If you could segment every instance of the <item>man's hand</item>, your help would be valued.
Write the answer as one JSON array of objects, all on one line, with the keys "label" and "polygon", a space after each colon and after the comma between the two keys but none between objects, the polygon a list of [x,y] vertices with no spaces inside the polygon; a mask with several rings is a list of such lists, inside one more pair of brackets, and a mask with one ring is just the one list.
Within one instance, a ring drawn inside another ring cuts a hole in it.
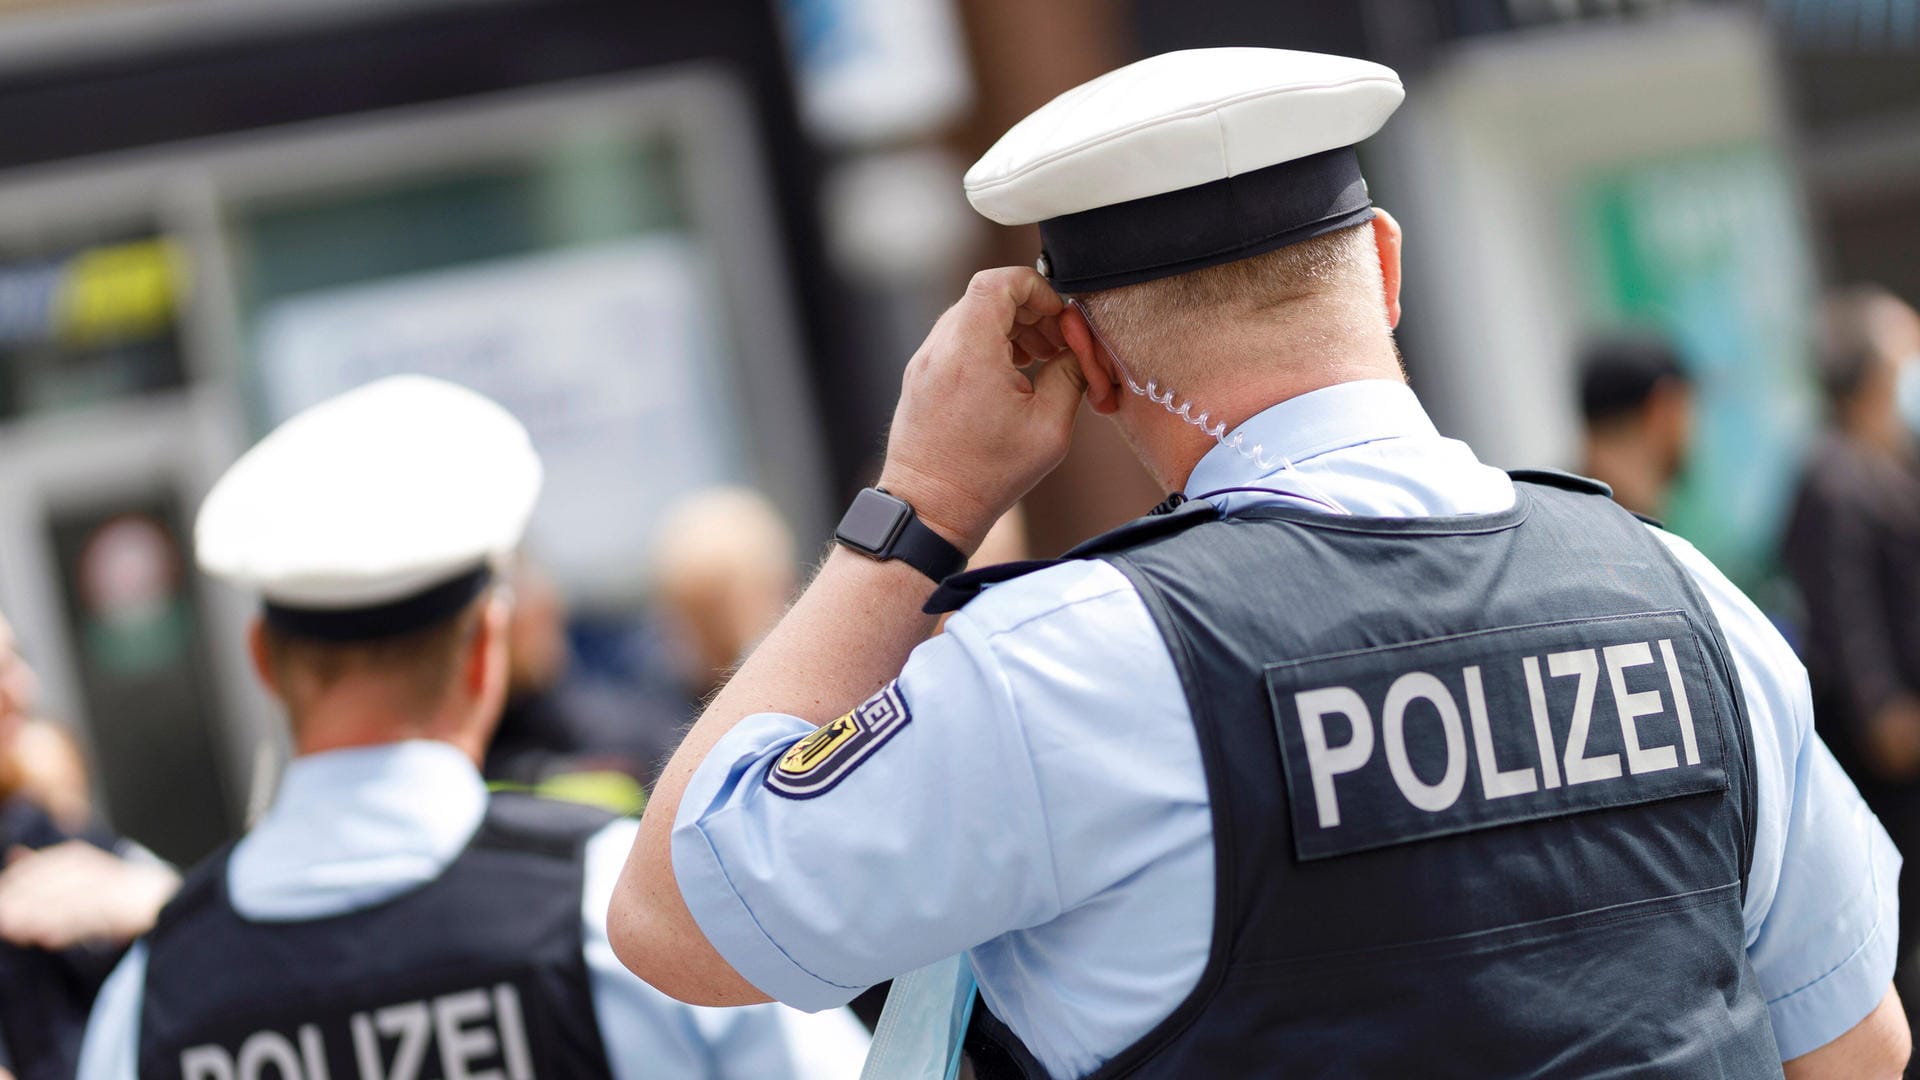
[{"label": "man's hand", "polygon": [[179,887],[179,877],[164,865],[124,859],[77,840],[36,851],[13,850],[6,870],[0,874],[0,937],[19,945],[58,950],[93,941],[122,945],[150,929],[159,911]]},{"label": "man's hand", "polygon": [[963,298],[940,318],[906,368],[880,485],[911,504],[920,518],[968,554],[976,548],[997,519],[1064,459],[1086,379],[1079,359],[1069,350],[1058,323],[1066,305],[1042,276],[1030,268],[1000,268],[975,274]]}]

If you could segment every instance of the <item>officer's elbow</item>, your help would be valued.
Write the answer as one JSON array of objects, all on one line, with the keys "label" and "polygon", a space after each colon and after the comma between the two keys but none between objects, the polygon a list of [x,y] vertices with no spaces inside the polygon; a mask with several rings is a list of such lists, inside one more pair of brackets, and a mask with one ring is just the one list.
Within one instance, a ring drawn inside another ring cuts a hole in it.
[{"label": "officer's elbow", "polygon": [[662,992],[679,999],[686,1000],[678,990],[680,980],[675,977],[671,936],[660,929],[661,919],[649,904],[647,894],[624,887],[614,895],[608,914],[609,941],[616,956],[630,972]]},{"label": "officer's elbow", "polygon": [[728,1006],[762,1003],[771,1000],[734,971],[709,942],[669,882],[664,899],[660,889],[629,889],[624,883],[611,902],[608,923],[609,940],[616,956],[632,973],[664,994],[691,1005]]}]

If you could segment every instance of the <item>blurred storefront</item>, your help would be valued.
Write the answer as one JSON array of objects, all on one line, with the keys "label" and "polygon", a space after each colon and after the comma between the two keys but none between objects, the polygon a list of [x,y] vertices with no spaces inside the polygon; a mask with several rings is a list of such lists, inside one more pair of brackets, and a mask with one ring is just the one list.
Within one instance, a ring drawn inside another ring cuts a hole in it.
[{"label": "blurred storefront", "polygon": [[848,367],[815,216],[814,156],[797,123],[781,26],[769,5],[722,0],[699,9],[590,2],[241,5],[183,0],[23,13],[0,23],[0,121],[11,133],[0,155],[0,598],[46,680],[48,711],[78,723],[100,766],[101,803],[119,826],[172,859],[192,859],[229,835],[270,790],[284,746],[278,723],[244,668],[240,644],[249,601],[206,584],[191,569],[192,514],[209,483],[251,439],[302,407],[365,380],[401,370],[435,373],[489,392],[529,423],[549,473],[530,543],[583,612],[620,613],[642,601],[644,559],[658,508],[683,492],[744,482],[765,490],[808,537],[822,534],[836,486],[831,429],[819,410]]}]

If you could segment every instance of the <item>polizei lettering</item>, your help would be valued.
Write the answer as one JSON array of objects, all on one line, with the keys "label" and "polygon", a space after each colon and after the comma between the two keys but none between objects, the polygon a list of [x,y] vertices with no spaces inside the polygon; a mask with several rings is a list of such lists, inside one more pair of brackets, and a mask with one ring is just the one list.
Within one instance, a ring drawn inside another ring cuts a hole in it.
[{"label": "polizei lettering", "polygon": [[197,1045],[181,1051],[180,1070],[184,1080],[536,1080],[519,991],[509,982],[354,1012],[335,1022],[313,1021],[261,1028],[235,1041]]},{"label": "polizei lettering", "polygon": [[1680,612],[1508,628],[1269,666],[1266,675],[1288,784],[1296,853],[1307,860],[1442,835],[1725,788],[1723,719],[1699,634]]}]

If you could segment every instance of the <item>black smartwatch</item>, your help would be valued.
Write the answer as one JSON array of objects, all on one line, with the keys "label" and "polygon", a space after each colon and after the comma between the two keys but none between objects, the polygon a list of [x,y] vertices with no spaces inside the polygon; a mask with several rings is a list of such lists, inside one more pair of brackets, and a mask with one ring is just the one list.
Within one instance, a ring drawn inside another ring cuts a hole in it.
[{"label": "black smartwatch", "polygon": [[878,488],[870,487],[860,491],[836,528],[835,537],[838,542],[859,553],[879,561],[900,560],[938,583],[966,568],[966,557],[955,546],[919,520],[912,506],[905,501]]}]

